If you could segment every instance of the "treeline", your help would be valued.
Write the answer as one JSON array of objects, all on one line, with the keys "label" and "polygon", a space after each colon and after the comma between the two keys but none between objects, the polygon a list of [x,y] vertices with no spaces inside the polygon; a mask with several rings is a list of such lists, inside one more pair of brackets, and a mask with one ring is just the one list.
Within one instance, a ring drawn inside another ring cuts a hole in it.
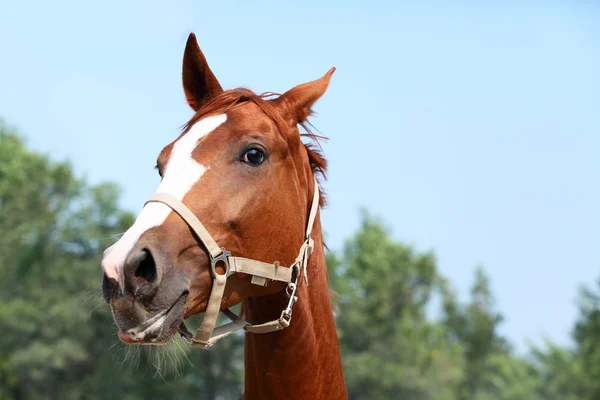
[{"label": "treeline", "polygon": [[[0,399],[238,399],[243,387],[243,337],[228,338],[209,351],[191,350],[176,342],[165,348],[130,347],[120,344],[108,307],[101,301],[99,263],[102,251],[132,223],[134,216],[118,207],[119,189],[113,184],[90,185],[76,175],[68,162],[56,162],[27,148],[18,132],[0,122]],[[504,318],[496,309],[487,276],[482,269],[477,269],[468,303],[459,302],[450,282],[439,273],[433,253],[419,253],[409,246],[393,240],[382,221],[364,212],[360,229],[348,240],[342,252],[328,254],[328,266],[347,385],[351,399],[460,400],[600,400],[600,284],[581,289],[578,320],[573,328],[574,347],[566,349],[549,342],[542,348],[531,348],[527,356],[518,356],[497,329]],[[434,319],[426,314],[433,299],[442,299],[442,309]]]}]

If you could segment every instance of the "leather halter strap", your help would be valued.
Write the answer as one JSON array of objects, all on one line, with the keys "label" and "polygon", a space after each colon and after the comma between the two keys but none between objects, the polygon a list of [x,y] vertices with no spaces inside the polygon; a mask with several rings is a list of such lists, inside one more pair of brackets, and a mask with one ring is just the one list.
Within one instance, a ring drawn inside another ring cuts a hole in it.
[{"label": "leather halter strap", "polygon": [[[308,258],[312,252],[314,245],[311,234],[319,205],[319,193],[318,184],[315,178],[313,199],[306,229],[305,238],[295,262],[289,267],[283,267],[277,262],[271,264],[260,261],[234,256],[224,248],[220,248],[201,222],[180,200],[167,193],[156,193],[149,198],[146,203],[157,202],[165,204],[178,214],[194,232],[207,249],[211,263],[212,288],[203,320],[196,334],[192,335],[182,322],[180,329],[181,336],[192,345],[207,348],[217,341],[236,331],[243,329],[248,332],[261,334],[281,330],[289,326],[291,321],[293,303],[297,301],[296,292],[300,275],[303,274],[306,284],[308,284],[307,271]],[[286,292],[289,298],[287,306],[282,312],[279,318],[262,324],[252,325],[228,309],[220,311],[233,322],[215,328],[227,279],[231,275],[237,272],[248,274],[252,276],[251,284],[266,286],[268,280],[287,282]],[[225,274],[220,274],[215,270],[219,264],[225,269]]]}]

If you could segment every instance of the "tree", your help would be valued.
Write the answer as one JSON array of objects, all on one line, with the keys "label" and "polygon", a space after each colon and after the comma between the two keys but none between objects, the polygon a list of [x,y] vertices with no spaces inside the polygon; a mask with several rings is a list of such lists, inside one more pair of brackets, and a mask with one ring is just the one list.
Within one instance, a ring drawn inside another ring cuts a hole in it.
[{"label": "tree", "polygon": [[580,398],[585,400],[600,399],[600,279],[597,285],[599,289],[597,293],[588,287],[584,287],[580,290],[579,301],[579,316],[574,329],[574,338],[577,344],[577,355],[581,368],[585,373],[586,380],[583,386]]},{"label": "tree", "polygon": [[509,349],[506,341],[498,334],[497,329],[503,318],[499,313],[494,310],[494,302],[489,285],[489,279],[481,267],[478,267],[475,272],[475,281],[471,290],[471,302],[464,307],[456,304],[455,298],[447,285],[444,289],[445,322],[449,329],[450,340],[459,340],[465,348],[465,376],[459,387],[458,394],[459,399],[469,400],[478,398],[491,391],[496,393],[493,382],[498,380],[497,373],[506,369],[498,368],[509,355]]},{"label": "tree", "polygon": [[346,244],[343,257],[329,256],[330,279],[334,290],[339,296],[337,303],[339,310],[338,325],[343,364],[350,398],[355,399],[393,398],[410,399],[451,399],[462,376],[463,349],[459,343],[451,343],[446,340],[444,326],[440,323],[426,320],[426,309],[439,283],[434,256],[430,253],[418,254],[410,247],[394,242],[381,221],[363,212],[361,228]]},{"label": "tree", "polygon": [[537,391],[541,399],[548,400],[578,400],[587,399],[584,396],[584,389],[588,380],[576,351],[572,349],[559,347],[547,339],[543,349],[532,345],[531,354],[532,365],[536,368],[537,384]]}]

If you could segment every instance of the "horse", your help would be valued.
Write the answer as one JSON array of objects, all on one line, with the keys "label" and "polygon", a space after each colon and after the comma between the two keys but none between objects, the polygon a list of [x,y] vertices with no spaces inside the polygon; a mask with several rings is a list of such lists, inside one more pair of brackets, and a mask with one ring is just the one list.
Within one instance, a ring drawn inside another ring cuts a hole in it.
[{"label": "horse", "polygon": [[[112,312],[120,340],[128,344],[164,345],[178,335],[194,346],[207,348],[234,331],[245,330],[245,377],[243,399],[345,399],[347,395],[329,289],[320,216],[324,200],[320,187],[328,164],[317,144],[319,137],[309,132],[301,133],[299,127],[306,127],[314,104],[327,90],[334,67],[319,79],[298,85],[279,95],[272,93],[258,94],[243,88],[224,90],[211,70],[194,34],[190,33],[183,55],[182,76],[185,99],[194,112],[179,137],[164,147],[158,156],[156,166],[161,179],[157,191],[145,204],[133,224],[114,245],[105,250],[101,263],[103,271],[102,293]],[[204,312],[204,318],[195,336],[186,328],[184,320]],[[232,322],[215,329],[218,313],[224,313]],[[229,309],[240,303],[244,319]]]}]

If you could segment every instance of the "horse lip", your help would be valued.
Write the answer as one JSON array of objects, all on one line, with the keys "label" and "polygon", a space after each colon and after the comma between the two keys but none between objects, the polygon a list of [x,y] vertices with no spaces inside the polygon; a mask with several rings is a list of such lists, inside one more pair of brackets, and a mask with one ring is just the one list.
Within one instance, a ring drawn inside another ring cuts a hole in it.
[{"label": "horse lip", "polygon": [[[124,331],[119,330],[119,337],[126,343],[136,343],[140,344],[147,343],[160,343],[162,338],[166,323],[176,309],[180,309],[182,305],[184,305],[187,299],[188,292],[186,291],[167,309],[163,310],[141,324],[133,328],[128,329]],[[145,340],[147,336],[152,336],[149,340]]]},{"label": "horse lip", "polygon": [[148,329],[160,320],[164,320],[165,315],[171,310],[173,306],[170,307],[170,308],[162,311],[156,314],[156,315],[137,326],[126,331],[127,333],[134,334],[142,333]]}]

